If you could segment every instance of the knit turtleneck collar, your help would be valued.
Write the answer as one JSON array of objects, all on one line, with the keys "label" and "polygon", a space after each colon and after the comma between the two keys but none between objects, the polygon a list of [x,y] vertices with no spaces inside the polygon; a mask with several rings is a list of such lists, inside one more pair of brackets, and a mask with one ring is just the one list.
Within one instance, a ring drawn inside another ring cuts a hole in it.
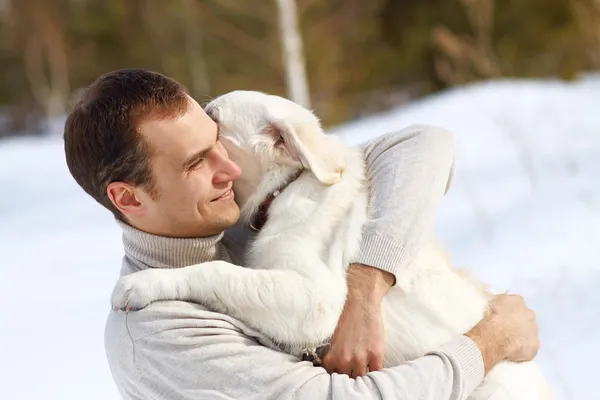
[{"label": "knit turtleneck collar", "polygon": [[226,251],[220,243],[224,233],[212,236],[200,238],[179,238],[159,236],[139,230],[121,221],[117,220],[123,231],[122,237],[126,256],[151,268],[177,268],[201,263],[218,259],[222,259]]}]

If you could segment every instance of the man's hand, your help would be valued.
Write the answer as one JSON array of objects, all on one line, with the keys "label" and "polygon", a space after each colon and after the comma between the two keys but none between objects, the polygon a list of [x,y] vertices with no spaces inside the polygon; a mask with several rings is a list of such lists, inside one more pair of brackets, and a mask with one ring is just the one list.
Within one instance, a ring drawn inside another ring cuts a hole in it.
[{"label": "man's hand", "polygon": [[478,345],[483,357],[485,374],[497,363],[504,360],[515,362],[530,361],[535,357],[540,347],[535,313],[526,307],[524,299],[518,295],[497,295],[489,304],[490,308],[488,313],[481,322],[465,335],[471,339]]},{"label": "man's hand", "polygon": [[359,264],[352,264],[348,271],[348,295],[343,312],[331,340],[331,345],[322,360],[323,367],[330,373],[336,372],[349,375],[354,378],[365,375],[369,371],[373,371],[382,369],[385,339],[381,308],[382,299],[394,282],[394,276],[387,272],[371,267]]}]

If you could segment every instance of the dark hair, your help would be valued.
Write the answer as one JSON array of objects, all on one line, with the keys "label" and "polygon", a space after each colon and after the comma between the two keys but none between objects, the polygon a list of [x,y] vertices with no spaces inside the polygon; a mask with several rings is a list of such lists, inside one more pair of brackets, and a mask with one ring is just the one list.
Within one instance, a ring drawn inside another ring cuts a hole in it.
[{"label": "dark hair", "polygon": [[152,118],[165,118],[184,114],[189,104],[185,87],[173,79],[158,73],[141,69],[125,69],[108,73],[100,77],[84,90],[66,121],[64,135],[66,160],[70,173],[82,189],[121,220],[125,218],[107,196],[107,186],[113,182],[125,182],[135,186],[141,186],[153,196],[157,196],[150,166],[151,152],[148,145],[137,129],[140,121]]}]

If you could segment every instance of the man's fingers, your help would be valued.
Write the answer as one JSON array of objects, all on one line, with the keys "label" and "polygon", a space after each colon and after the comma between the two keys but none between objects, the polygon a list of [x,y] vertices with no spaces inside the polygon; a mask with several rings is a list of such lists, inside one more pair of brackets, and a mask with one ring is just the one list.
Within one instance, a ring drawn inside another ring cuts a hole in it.
[{"label": "man's fingers", "polygon": [[380,346],[372,348],[367,354],[368,362],[368,367],[369,371],[378,371],[383,369],[383,357],[384,351],[383,346],[379,347]]},{"label": "man's fingers", "polygon": [[322,358],[321,362],[321,366],[326,369],[326,371],[330,374],[331,374],[337,371],[337,365],[333,363],[332,364],[331,358],[329,354],[327,354]]},{"label": "man's fingers", "polygon": [[369,372],[374,371],[378,371],[383,369],[383,355],[375,351],[365,355],[364,353],[360,355],[345,354],[337,357],[331,353],[327,353],[322,359],[322,366],[330,374],[335,373],[348,375],[353,378],[364,376]]},{"label": "man's fingers", "polygon": [[369,371],[378,371],[383,369],[383,362],[382,358],[375,358],[371,360],[368,367]]},{"label": "man's fingers", "polygon": [[330,374],[335,373],[347,375],[354,379],[358,377],[365,376],[369,370],[368,360],[364,357],[352,357],[352,355],[345,355],[333,359],[328,355],[322,359],[322,365]]},{"label": "man's fingers", "polygon": [[353,367],[350,376],[354,379],[358,377],[365,376],[367,372],[367,366],[366,362],[364,363],[358,364],[354,366]]},{"label": "man's fingers", "polygon": [[351,375],[353,367],[353,361],[350,355],[341,355],[341,356],[330,353],[328,353],[322,359],[321,365],[326,369],[329,374],[336,373],[340,374]]},{"label": "man's fingers", "polygon": [[357,354],[355,354],[352,360],[352,368],[350,376],[355,379],[355,378],[365,376],[367,373],[368,363],[367,354],[360,352]]},{"label": "man's fingers", "polygon": [[328,365],[322,365],[324,369],[325,368],[327,372],[327,373],[331,375],[332,374],[335,372],[336,372],[336,368],[332,366]]}]

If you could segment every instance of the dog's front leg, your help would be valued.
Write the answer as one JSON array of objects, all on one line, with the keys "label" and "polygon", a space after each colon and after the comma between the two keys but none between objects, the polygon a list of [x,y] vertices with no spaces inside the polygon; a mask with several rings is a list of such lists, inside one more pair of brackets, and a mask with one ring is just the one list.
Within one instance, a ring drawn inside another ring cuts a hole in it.
[{"label": "dog's front leg", "polygon": [[117,284],[112,297],[113,309],[134,310],[143,308],[152,302],[162,300],[181,300],[195,302],[202,304],[215,311],[227,314],[243,321],[266,334],[272,338],[287,343],[311,343],[315,340],[325,340],[334,330],[345,299],[345,290],[332,290],[331,283],[333,279],[321,276],[318,281],[312,281],[296,272],[288,270],[259,270],[244,268],[220,261],[215,261],[177,269],[149,269],[131,274],[120,279]]}]

